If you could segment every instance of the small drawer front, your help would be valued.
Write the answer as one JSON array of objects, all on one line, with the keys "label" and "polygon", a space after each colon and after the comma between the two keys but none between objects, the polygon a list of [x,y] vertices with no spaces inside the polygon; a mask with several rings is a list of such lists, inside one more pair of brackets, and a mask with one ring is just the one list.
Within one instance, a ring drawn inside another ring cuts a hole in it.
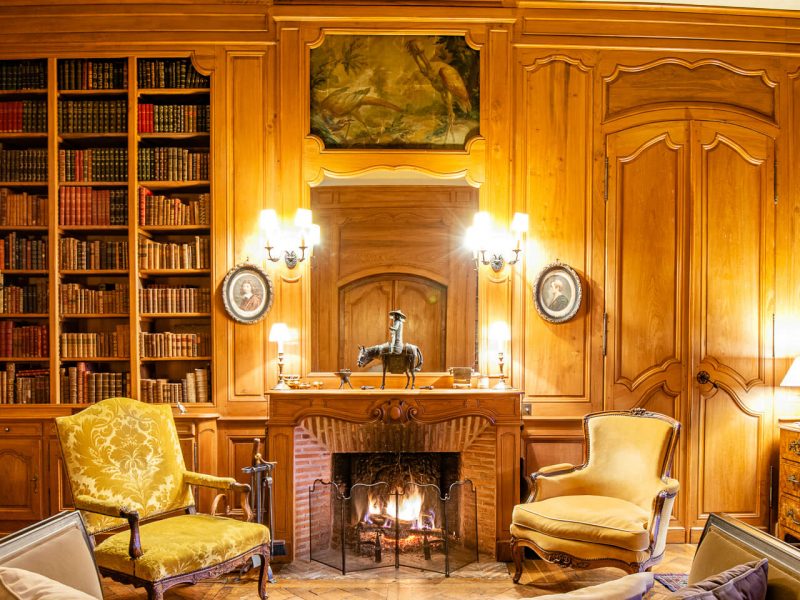
[{"label": "small drawer front", "polygon": [[800,500],[790,496],[782,494],[779,501],[779,520],[782,526],[793,531],[800,531]]},{"label": "small drawer front", "polygon": [[781,459],[797,462],[800,462],[800,432],[785,429],[781,429],[780,436],[780,455]]},{"label": "small drawer front", "polygon": [[0,437],[23,436],[40,436],[42,433],[42,424],[38,422],[15,422],[11,421],[5,422],[0,421]]},{"label": "small drawer front", "polygon": [[[800,463],[795,463],[783,460],[780,466],[780,493],[800,497]],[[798,517],[800,521],[800,514]]]}]

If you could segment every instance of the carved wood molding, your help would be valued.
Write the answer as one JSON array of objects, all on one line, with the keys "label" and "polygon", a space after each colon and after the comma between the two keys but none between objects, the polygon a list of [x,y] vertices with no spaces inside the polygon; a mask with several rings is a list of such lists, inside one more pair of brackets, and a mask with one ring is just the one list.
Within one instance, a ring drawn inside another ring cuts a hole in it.
[{"label": "carved wood molding", "polygon": [[[778,83],[770,78],[765,69],[753,70],[744,69],[718,59],[705,59],[690,61],[675,57],[668,57],[640,65],[617,65],[612,73],[602,79],[602,101],[604,120],[608,120],[644,110],[647,106],[662,105],[684,105],[694,103],[731,106],[749,114],[776,124]],[[733,86],[742,92],[732,96],[729,91]]]},{"label": "carved wood molding", "polygon": [[300,391],[278,392],[270,394],[270,426],[296,426],[305,419],[316,417],[327,417],[353,423],[370,423],[401,424],[410,422],[425,423],[438,423],[463,417],[482,417],[492,424],[521,424],[520,402],[522,393],[517,391],[449,390],[425,392],[407,390],[366,391],[321,390],[310,392]]}]

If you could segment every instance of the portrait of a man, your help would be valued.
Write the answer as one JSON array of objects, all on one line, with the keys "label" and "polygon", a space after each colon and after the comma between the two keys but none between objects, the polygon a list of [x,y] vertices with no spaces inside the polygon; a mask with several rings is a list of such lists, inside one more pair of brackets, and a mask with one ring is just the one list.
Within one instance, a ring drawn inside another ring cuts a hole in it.
[{"label": "portrait of a man", "polygon": [[222,290],[223,303],[229,316],[239,323],[250,324],[255,323],[264,318],[270,309],[273,301],[273,287],[271,279],[260,267],[247,263],[243,263],[230,270],[223,281]]},{"label": "portrait of a man", "polygon": [[567,282],[561,276],[553,276],[549,282],[549,295],[548,308],[555,312],[560,311],[567,307],[570,300],[567,294],[568,286]]},{"label": "portrait of a man", "polygon": [[253,278],[246,278],[241,282],[240,293],[238,303],[241,310],[246,311],[253,311],[258,309],[261,304],[263,297],[263,291],[258,281]]},{"label": "portrait of a man", "polygon": [[582,298],[582,289],[580,277],[572,268],[563,263],[557,261],[541,270],[534,284],[534,299],[536,310],[543,319],[551,323],[561,323],[571,320],[576,314],[580,307]]}]

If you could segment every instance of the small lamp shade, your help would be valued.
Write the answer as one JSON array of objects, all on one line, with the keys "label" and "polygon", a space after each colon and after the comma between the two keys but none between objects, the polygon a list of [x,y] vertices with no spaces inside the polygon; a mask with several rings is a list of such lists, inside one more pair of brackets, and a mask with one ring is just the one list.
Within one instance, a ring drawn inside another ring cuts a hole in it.
[{"label": "small lamp shade", "polygon": [[304,209],[300,208],[302,209],[298,209],[295,215],[294,224],[299,228],[309,228],[312,224],[312,211],[308,209]]},{"label": "small lamp shade", "polygon": [[289,331],[288,326],[284,323],[274,323],[270,329],[269,338],[269,342],[277,342],[278,346],[278,352],[283,353],[283,346],[286,341],[289,341]]},{"label": "small lamp shade", "polygon": [[503,352],[505,345],[511,338],[510,329],[507,323],[503,321],[496,321],[490,324],[488,332],[488,336],[490,344],[490,348],[493,347],[498,352]]},{"label": "small lamp shade", "polygon": [[515,213],[511,223],[510,230],[516,234],[527,233],[529,226],[529,215],[526,213]]},{"label": "small lamp shade", "polygon": [[274,209],[265,209],[260,212],[259,222],[260,230],[269,236],[275,233],[279,228],[279,224],[277,214]]},{"label": "small lamp shade", "polygon": [[780,384],[781,387],[800,387],[800,357],[796,357],[793,361],[789,369]]}]

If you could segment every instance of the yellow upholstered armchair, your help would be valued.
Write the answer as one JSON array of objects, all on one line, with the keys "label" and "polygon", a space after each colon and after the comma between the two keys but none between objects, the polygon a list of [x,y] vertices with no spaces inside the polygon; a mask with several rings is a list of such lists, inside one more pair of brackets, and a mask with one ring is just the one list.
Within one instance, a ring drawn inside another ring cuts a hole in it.
[{"label": "yellow upholstered armchair", "polygon": [[94,535],[127,525],[128,529],[112,535],[95,546],[94,552],[100,573],[118,581],[147,589],[149,600],[160,600],[165,590],[180,583],[192,583],[245,566],[256,554],[262,558],[258,589],[260,598],[265,599],[269,553],[269,530],[260,524],[196,513],[191,485],[243,492],[243,506],[249,519],[248,486],[232,479],[186,471],[170,406],[147,404],[127,398],[110,398],[73,415],[56,419],[58,435],[76,507],[82,511],[89,535]]},{"label": "yellow upholstered armchair", "polygon": [[615,566],[632,573],[648,570],[662,559],[672,507],[680,484],[669,475],[681,425],[672,418],[640,409],[589,414],[584,418],[584,433],[586,440],[584,465],[562,464],[544,468],[531,476],[531,494],[527,502],[514,508],[511,527],[512,553],[516,567],[514,582],[518,583],[522,573],[523,548],[528,547],[545,560],[567,567],[589,568]]}]

